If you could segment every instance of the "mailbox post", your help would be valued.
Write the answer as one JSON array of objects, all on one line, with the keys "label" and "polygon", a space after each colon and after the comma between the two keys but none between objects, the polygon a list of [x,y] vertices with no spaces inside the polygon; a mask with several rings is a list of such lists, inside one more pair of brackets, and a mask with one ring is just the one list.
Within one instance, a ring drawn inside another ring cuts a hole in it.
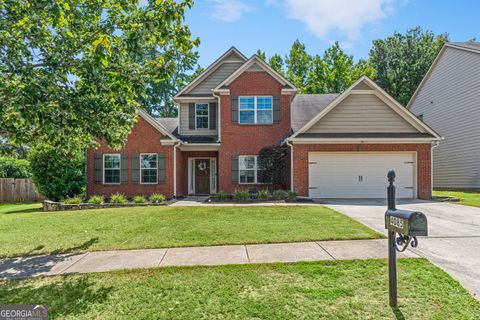
[{"label": "mailbox post", "polygon": [[[397,282],[396,259],[396,251],[402,252],[406,250],[408,246],[417,247],[418,243],[417,236],[427,236],[428,234],[426,217],[423,213],[415,211],[397,209],[396,206],[394,181],[396,176],[394,171],[390,170],[387,175],[389,183],[387,190],[387,210],[385,214],[385,227],[388,231],[388,252],[389,274],[389,303],[391,307],[397,307]],[[398,237],[395,236],[398,232]]]}]

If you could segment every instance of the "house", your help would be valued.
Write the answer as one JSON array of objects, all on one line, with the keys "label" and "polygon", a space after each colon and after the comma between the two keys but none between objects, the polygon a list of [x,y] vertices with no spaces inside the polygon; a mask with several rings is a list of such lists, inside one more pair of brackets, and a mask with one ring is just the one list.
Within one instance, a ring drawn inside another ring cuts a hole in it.
[{"label": "house", "polygon": [[444,45],[407,106],[414,114],[446,138],[438,147],[434,148],[433,156],[434,188],[443,189],[461,189],[480,190],[480,184],[480,42],[452,42]]},{"label": "house", "polygon": [[233,192],[238,189],[262,189],[266,187],[260,179],[257,157],[260,150],[266,146],[285,144],[289,146],[288,171],[285,188],[297,191],[299,195],[317,198],[385,198],[386,172],[394,168],[397,172],[397,195],[406,198],[429,198],[431,194],[431,145],[441,138],[436,133],[393,99],[367,77],[362,77],[342,94],[308,95],[298,94],[296,87],[256,55],[248,59],[233,46],[174,97],[179,109],[179,118],[154,118],[139,110],[138,122],[134,127],[123,149],[119,151],[112,150],[102,142],[99,147],[88,150],[87,171],[87,193],[109,195],[115,192],[121,192],[128,196],[158,192],[173,196],[213,194],[218,191]]}]

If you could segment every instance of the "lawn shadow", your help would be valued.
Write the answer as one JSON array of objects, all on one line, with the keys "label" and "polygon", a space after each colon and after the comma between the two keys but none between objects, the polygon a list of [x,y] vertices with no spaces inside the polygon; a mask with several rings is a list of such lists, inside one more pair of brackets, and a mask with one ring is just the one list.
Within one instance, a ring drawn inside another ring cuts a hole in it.
[{"label": "lawn shadow", "polygon": [[401,308],[395,307],[391,307],[396,319],[399,320],[405,320],[405,318],[403,314],[400,309]]},{"label": "lawn shadow", "polygon": [[97,243],[99,239],[98,237],[95,237],[79,245],[73,247],[62,249],[58,249],[51,252],[51,254],[59,254],[73,252],[83,251],[87,249],[93,245],[93,244]]},{"label": "lawn shadow", "polygon": [[[12,208],[8,209],[2,209],[2,214],[10,214],[23,213],[42,212],[42,207],[38,207],[30,208],[19,209],[18,207],[13,206]],[[1,206],[0,208],[1,210]]]},{"label": "lawn shadow", "polygon": [[111,286],[102,286],[98,285],[92,280],[90,275],[79,277],[66,276],[59,279],[52,279],[48,281],[40,282],[36,281],[34,282],[26,280],[6,280],[0,287],[0,295],[2,298],[2,303],[11,304],[47,304],[49,311],[49,317],[54,318],[72,316],[79,316],[86,313],[96,304],[100,304],[107,300],[113,289]]}]

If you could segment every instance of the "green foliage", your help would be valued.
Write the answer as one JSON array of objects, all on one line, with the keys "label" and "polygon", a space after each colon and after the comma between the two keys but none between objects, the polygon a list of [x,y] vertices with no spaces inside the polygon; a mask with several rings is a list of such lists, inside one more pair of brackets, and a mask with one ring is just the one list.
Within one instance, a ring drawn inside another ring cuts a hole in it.
[{"label": "green foliage", "polygon": [[150,202],[155,203],[161,203],[165,201],[165,196],[163,194],[153,193],[149,198]]},{"label": "green foliage", "polygon": [[31,165],[32,174],[35,185],[38,189],[39,193],[50,199],[57,201],[61,200],[68,196],[71,197],[82,193],[85,185],[85,173],[84,175],[85,162],[84,153],[80,152],[72,153],[62,153],[50,147],[44,145],[40,145],[30,150],[28,159]]},{"label": "green foliage", "polygon": [[293,202],[297,200],[297,196],[298,196],[297,192],[289,190],[288,192],[287,190],[287,199],[288,201],[292,201]]},{"label": "green foliage", "polygon": [[0,157],[0,178],[28,178],[32,176],[29,161],[24,159],[19,159],[11,157]]},{"label": "green foliage", "polygon": [[270,192],[267,190],[260,190],[258,193],[258,199],[263,200],[265,200],[269,198]]},{"label": "green foliage", "polygon": [[110,203],[120,203],[118,204],[126,203],[128,201],[126,197],[123,194],[119,193],[115,193],[110,196]]},{"label": "green foliage", "polygon": [[72,151],[95,145],[101,138],[111,147],[120,147],[134,124],[137,107],[152,102],[156,111],[164,99],[156,96],[164,94],[163,90],[157,91],[155,86],[161,84],[194,65],[196,57],[192,55],[193,48],[199,44],[199,39],[192,39],[190,30],[184,23],[184,13],[193,5],[193,0],[177,0],[147,1],[142,5],[137,1],[112,0],[108,1],[92,0],[52,1],[4,1],[0,3],[0,75],[2,82],[0,89],[0,135],[15,144],[44,143],[63,151]]},{"label": "green foliage", "polygon": [[261,169],[258,173],[258,178],[260,182],[267,183],[271,184],[272,186],[279,185],[283,185],[285,182],[286,170],[286,166],[287,146],[274,145],[273,146],[265,147],[260,150],[258,157],[258,165]]},{"label": "green foliage", "polygon": [[98,195],[94,195],[89,198],[88,203],[93,204],[100,204],[104,202],[104,196]]},{"label": "green foliage", "polygon": [[134,197],[133,200],[134,203],[143,203],[147,202],[147,199],[143,196],[138,195]]},{"label": "green foliage", "polygon": [[284,62],[282,58],[279,54],[274,54],[269,60],[268,62],[271,67],[275,70],[282,75],[285,75],[283,68],[284,66]]},{"label": "green foliage", "polygon": [[264,61],[267,61],[265,51],[263,51],[259,49],[258,49],[256,53],[257,56]]},{"label": "green foliage", "polygon": [[384,39],[373,40],[373,47],[370,51],[370,61],[372,65],[376,70],[376,80],[378,84],[403,105],[406,105],[428,70],[441,48],[449,39],[449,34],[442,34],[436,35],[430,31],[424,31],[420,26],[409,30],[404,34],[396,32],[391,36]]},{"label": "green foliage", "polygon": [[249,190],[236,190],[233,195],[233,197],[234,201],[241,202],[246,202],[250,200],[250,195],[248,191]]},{"label": "green foliage", "polygon": [[82,203],[82,197],[80,196],[75,196],[71,197],[67,196],[64,200],[63,202],[66,204],[78,204]]},{"label": "green foliage", "polygon": [[215,194],[215,199],[217,199],[219,201],[223,201],[227,199],[227,196],[225,192],[224,191],[220,191]]},{"label": "green foliage", "polygon": [[0,137],[0,157],[8,157],[22,159],[26,159],[28,154],[28,148],[24,146],[15,146],[8,142],[9,141]]},{"label": "green foliage", "polygon": [[282,190],[275,190],[273,193],[273,197],[278,200],[282,200],[286,199],[288,194],[287,193],[286,191]]},{"label": "green foliage", "polygon": [[305,92],[308,71],[310,70],[311,62],[311,58],[307,53],[305,45],[297,39],[293,44],[287,57],[286,56],[287,78],[300,90],[301,94]]}]

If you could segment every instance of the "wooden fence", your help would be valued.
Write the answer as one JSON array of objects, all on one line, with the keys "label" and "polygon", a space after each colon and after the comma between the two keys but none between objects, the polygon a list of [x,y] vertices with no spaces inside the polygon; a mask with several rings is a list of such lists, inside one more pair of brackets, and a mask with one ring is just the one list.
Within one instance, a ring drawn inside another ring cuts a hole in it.
[{"label": "wooden fence", "polygon": [[32,202],[42,200],[43,198],[37,191],[31,179],[0,178],[0,202],[16,203],[19,202]]}]

